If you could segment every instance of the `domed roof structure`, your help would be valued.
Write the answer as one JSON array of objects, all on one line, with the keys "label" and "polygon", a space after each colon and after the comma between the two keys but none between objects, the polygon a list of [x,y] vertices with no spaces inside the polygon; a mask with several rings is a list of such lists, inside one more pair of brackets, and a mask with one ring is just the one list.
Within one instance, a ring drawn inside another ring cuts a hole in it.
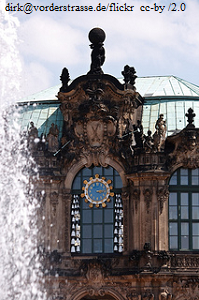
[{"label": "domed roof structure", "polygon": [[[191,106],[198,117],[199,115],[199,86],[196,85],[175,76],[153,76],[151,77],[138,77],[135,82],[136,89],[145,100],[142,113],[142,122],[145,134],[149,130],[154,131],[155,122],[160,114],[164,114],[167,125],[168,136],[183,129],[186,125],[186,119],[185,114]],[[62,132],[63,118],[61,111],[59,109],[60,103],[56,96],[60,88],[60,84],[52,87],[24,98],[18,103],[21,108],[20,124],[22,130],[26,130],[31,120],[38,129],[39,135],[48,133],[52,122],[58,125],[60,137]],[[195,126],[199,128],[199,118],[195,118]],[[123,78],[118,80],[123,84]]]}]

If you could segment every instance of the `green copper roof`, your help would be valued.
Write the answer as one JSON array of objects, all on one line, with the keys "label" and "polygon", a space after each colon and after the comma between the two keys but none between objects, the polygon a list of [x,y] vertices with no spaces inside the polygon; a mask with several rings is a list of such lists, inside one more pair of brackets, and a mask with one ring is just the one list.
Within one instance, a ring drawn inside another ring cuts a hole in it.
[{"label": "green copper roof", "polygon": [[199,86],[197,86],[177,77],[173,76],[159,76],[155,77],[145,77],[137,78],[136,83],[136,88],[139,93],[144,97],[154,97],[177,96],[179,97],[184,96],[199,97]]},{"label": "green copper roof", "polygon": [[[189,82],[174,76],[157,76],[153,77],[140,77],[136,79],[135,85],[137,90],[141,95],[143,97],[152,97],[179,96],[177,97],[184,96],[199,97],[199,86],[189,83]],[[50,88],[34,94],[27,97],[18,102],[38,101],[57,100],[56,96],[59,90],[61,85],[57,85]],[[123,83],[123,79],[119,79],[120,82]]]},{"label": "green copper roof", "polygon": [[[153,132],[155,131],[155,123],[161,113],[164,114],[164,118],[166,119],[168,135],[170,135],[177,131],[182,130],[187,124],[185,115],[189,108],[193,108],[196,115],[195,122],[195,126],[199,128],[199,87],[175,76],[157,76],[155,77],[141,77],[136,79],[136,89],[145,99],[145,103],[143,107],[143,113],[142,122],[145,134],[146,134],[149,129]],[[56,96],[60,88],[60,84],[23,99],[19,103],[21,109],[20,122],[22,130],[27,130],[29,126],[30,121],[33,121],[35,126],[38,128],[39,136],[41,133],[48,134],[52,122],[58,126],[61,137],[63,122],[63,117],[59,108],[60,104]],[[123,79],[119,79],[122,84]]]}]

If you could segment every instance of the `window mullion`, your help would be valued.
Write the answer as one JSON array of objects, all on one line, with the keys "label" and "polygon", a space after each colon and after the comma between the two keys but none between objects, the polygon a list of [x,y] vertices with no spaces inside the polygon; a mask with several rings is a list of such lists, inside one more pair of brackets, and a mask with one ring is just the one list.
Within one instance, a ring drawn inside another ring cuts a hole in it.
[{"label": "window mullion", "polygon": [[[176,222],[178,227],[178,250],[184,249],[195,250],[199,250],[199,185],[196,184],[199,182],[199,169],[195,170],[189,169],[186,170],[181,168],[177,170],[174,174],[174,179],[170,181],[170,187],[169,189],[171,193],[177,193],[177,200],[178,214]],[[169,211],[172,210],[173,202],[169,201]],[[175,223],[175,220],[169,217],[169,224]],[[171,233],[169,233],[170,240],[172,237]],[[172,248],[172,244],[170,244],[171,250]]]},{"label": "window mullion", "polygon": [[178,190],[177,196],[178,206],[178,250],[181,249],[181,194]]},{"label": "window mullion", "polygon": [[91,241],[92,249],[92,253],[94,253],[94,229],[93,214],[93,209],[91,209],[91,237],[92,237]]},{"label": "window mullion", "polygon": [[192,251],[193,247],[193,244],[192,239],[193,241],[192,228],[192,222],[193,224],[192,219],[193,221],[192,216],[192,192],[189,192],[189,227],[190,225],[189,232],[190,236],[189,237],[190,248]]}]

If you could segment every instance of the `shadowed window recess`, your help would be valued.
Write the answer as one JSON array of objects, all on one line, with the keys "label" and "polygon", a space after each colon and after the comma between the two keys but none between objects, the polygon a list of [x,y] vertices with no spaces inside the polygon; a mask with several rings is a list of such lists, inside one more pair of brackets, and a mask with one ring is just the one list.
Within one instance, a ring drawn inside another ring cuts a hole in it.
[{"label": "shadowed window recess", "polygon": [[173,175],[170,180],[170,184],[169,209],[169,246],[171,250],[199,250],[199,169],[193,169],[195,170],[179,168]]}]

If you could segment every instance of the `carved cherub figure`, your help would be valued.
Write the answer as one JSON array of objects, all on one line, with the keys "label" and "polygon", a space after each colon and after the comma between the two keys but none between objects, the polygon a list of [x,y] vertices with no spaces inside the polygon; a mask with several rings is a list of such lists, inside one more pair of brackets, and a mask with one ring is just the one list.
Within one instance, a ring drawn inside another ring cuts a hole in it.
[{"label": "carved cherub figure", "polygon": [[131,67],[127,65],[123,68],[125,69],[121,72],[124,77],[124,80],[125,84],[126,84],[130,83],[133,87],[135,83],[135,79],[138,77],[135,75],[136,72],[134,67]]},{"label": "carved cherub figure", "polygon": [[154,148],[154,143],[153,139],[151,135],[152,135],[152,133],[149,129],[147,133],[149,135],[145,136],[147,135],[144,135],[144,149],[146,153],[150,153],[153,152]]}]

